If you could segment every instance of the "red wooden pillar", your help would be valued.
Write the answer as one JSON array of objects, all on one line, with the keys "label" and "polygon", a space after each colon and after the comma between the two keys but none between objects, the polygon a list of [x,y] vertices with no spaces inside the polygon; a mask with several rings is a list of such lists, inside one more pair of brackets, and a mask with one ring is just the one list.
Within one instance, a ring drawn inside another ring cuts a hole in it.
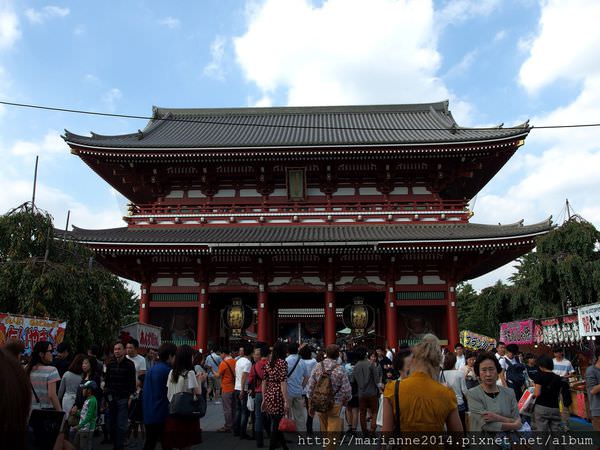
[{"label": "red wooden pillar", "polygon": [[333,288],[333,283],[327,283],[327,289],[325,293],[325,334],[324,338],[325,346],[336,343],[336,315],[335,294]]},{"label": "red wooden pillar", "polygon": [[386,323],[386,329],[385,333],[386,339],[386,345],[391,348],[397,350],[398,346],[397,331],[398,319],[398,315],[395,300],[395,295],[394,282],[390,283],[388,282],[386,286],[386,303],[385,307]]},{"label": "red wooden pillar", "polygon": [[207,353],[208,349],[208,301],[207,285],[202,283],[199,295],[198,317],[197,326],[197,342],[198,350],[203,353]]},{"label": "red wooden pillar", "polygon": [[264,284],[259,284],[259,289],[257,303],[257,340],[261,342],[269,342],[269,325],[268,323],[270,319],[268,311],[269,310],[268,299],[268,295]]},{"label": "red wooden pillar", "polygon": [[149,293],[150,283],[144,281],[141,285],[141,291],[139,309],[139,322],[141,323],[148,324],[150,319],[149,303],[150,295]]},{"label": "red wooden pillar", "polygon": [[454,347],[458,342],[459,333],[458,330],[458,319],[457,312],[456,299],[455,286],[451,284],[448,289],[447,316],[448,345],[451,351],[453,351]]}]

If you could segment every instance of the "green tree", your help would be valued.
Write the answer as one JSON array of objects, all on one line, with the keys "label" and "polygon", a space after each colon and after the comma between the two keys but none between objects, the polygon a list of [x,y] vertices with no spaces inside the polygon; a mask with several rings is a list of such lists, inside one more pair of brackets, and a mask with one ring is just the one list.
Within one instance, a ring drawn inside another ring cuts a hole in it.
[{"label": "green tree", "polygon": [[12,313],[57,318],[68,321],[66,339],[79,350],[83,350],[92,343],[105,344],[117,337],[119,328],[131,317],[131,313],[137,302],[135,295],[120,279],[95,263],[92,252],[80,245],[56,236],[50,215],[26,204],[0,217],[0,311]]},{"label": "green tree", "polygon": [[567,313],[568,306],[578,306],[597,302],[600,298],[600,232],[590,223],[575,216],[573,218],[538,240],[536,250],[521,258],[517,273],[511,278],[515,289],[512,305],[513,310],[525,309],[531,317],[547,317]]}]

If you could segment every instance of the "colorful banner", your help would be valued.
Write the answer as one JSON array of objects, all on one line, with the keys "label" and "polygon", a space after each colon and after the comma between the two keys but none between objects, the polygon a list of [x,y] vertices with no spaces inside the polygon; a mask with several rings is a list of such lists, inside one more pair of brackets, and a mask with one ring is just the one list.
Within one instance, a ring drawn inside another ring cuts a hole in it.
[{"label": "colorful banner", "polygon": [[120,339],[125,342],[133,338],[138,339],[141,349],[157,349],[161,344],[161,338],[162,328],[157,326],[139,323],[132,323],[123,328],[120,333]]},{"label": "colorful banner", "polygon": [[580,338],[578,315],[569,315],[567,316],[563,316],[541,320],[542,338],[542,343],[549,345],[567,345],[579,342]]},{"label": "colorful banner", "polygon": [[460,334],[460,341],[465,348],[473,350],[482,350],[486,351],[496,347],[496,340],[490,337],[480,334],[475,333],[467,330],[463,330]]},{"label": "colorful banner", "polygon": [[62,342],[64,338],[67,322],[62,322],[58,320],[40,318],[0,313],[0,345],[12,340],[17,340],[25,343],[25,353],[30,354],[36,343],[40,341],[48,341],[52,343],[54,347]]},{"label": "colorful banner", "polygon": [[504,323],[500,324],[500,340],[506,344],[534,344],[534,322],[531,318],[527,320]]},{"label": "colorful banner", "polygon": [[600,304],[594,304],[578,308],[578,318],[579,332],[582,337],[596,336],[600,335]]}]

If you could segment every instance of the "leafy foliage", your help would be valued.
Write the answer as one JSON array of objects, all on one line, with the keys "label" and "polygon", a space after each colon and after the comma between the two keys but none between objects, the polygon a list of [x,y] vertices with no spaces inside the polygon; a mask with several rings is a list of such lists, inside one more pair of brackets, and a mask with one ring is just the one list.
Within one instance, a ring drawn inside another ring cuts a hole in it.
[{"label": "leafy foliage", "polygon": [[68,321],[66,339],[75,347],[82,350],[93,343],[102,344],[109,342],[117,336],[119,327],[129,320],[138,300],[119,278],[105,270],[93,261],[93,253],[84,247],[73,242],[56,239],[51,216],[38,210],[33,210],[25,205],[19,209],[0,217],[0,311],[13,313],[56,318]]},{"label": "leafy foliage", "polygon": [[497,336],[500,323],[529,317],[538,318],[557,316],[568,312],[569,307],[594,303],[600,301],[600,232],[591,224],[576,217],[538,240],[536,250],[525,255],[518,260],[517,272],[510,279],[511,284],[505,284],[499,281],[493,286],[484,289],[478,294],[468,283],[457,286],[457,296],[460,328],[492,336]]}]

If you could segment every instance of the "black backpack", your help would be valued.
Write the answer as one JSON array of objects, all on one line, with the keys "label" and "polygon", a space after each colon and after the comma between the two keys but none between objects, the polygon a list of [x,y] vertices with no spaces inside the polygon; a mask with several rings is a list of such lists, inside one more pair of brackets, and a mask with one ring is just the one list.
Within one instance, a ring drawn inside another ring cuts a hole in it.
[{"label": "black backpack", "polygon": [[506,379],[507,383],[511,388],[522,391],[526,381],[525,373],[526,369],[525,365],[520,362],[512,363],[506,358],[507,367],[506,374]]}]

